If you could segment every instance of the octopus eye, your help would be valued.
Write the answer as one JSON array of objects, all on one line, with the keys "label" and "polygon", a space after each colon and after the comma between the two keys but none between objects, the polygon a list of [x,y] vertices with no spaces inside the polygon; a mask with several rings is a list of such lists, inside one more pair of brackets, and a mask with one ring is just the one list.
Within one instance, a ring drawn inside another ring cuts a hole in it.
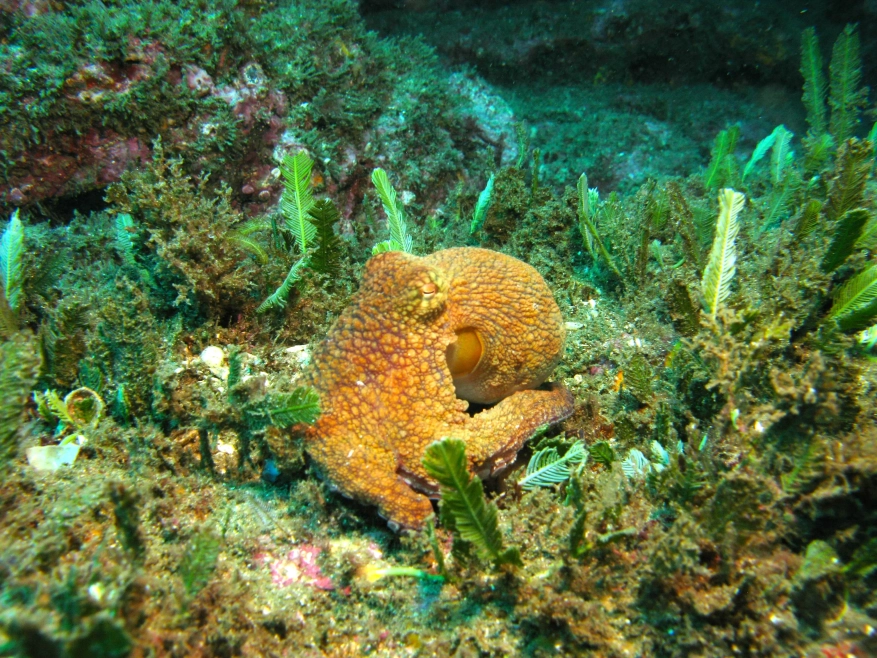
[{"label": "octopus eye", "polygon": [[421,286],[420,289],[422,295],[425,299],[429,299],[433,297],[438,291],[438,286],[434,282],[430,282]]}]

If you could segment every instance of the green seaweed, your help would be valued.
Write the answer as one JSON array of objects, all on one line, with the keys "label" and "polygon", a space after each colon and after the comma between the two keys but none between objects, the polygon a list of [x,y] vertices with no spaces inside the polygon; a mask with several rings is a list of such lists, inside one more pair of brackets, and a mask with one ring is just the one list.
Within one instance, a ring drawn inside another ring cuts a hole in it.
[{"label": "green seaweed", "polygon": [[429,446],[424,455],[422,463],[429,475],[439,482],[441,489],[441,508],[443,516],[452,519],[455,536],[474,546],[482,557],[489,560],[497,567],[504,565],[522,566],[519,551],[516,547],[505,547],[498,526],[496,505],[485,500],[482,481],[468,472],[464,442],[456,439],[444,439]]},{"label": "green seaweed", "polygon": [[591,207],[587,177],[584,172],[579,178],[577,183],[578,199],[578,215],[580,223],[580,230],[593,257],[595,250],[592,245],[596,245],[596,253],[599,253],[610,270],[620,278],[622,276],[608,250],[605,246],[598,232],[593,213],[595,209]]},{"label": "green seaweed", "polygon": [[832,232],[832,239],[820,265],[823,272],[828,273],[832,272],[842,265],[853,252],[857,243],[861,236],[866,224],[870,218],[869,212],[862,208],[856,208],[846,212],[836,223]]},{"label": "green seaweed", "polygon": [[314,203],[311,188],[311,173],[313,165],[313,161],[304,150],[300,150],[294,155],[287,154],[281,162],[280,169],[284,182],[284,190],[281,200],[281,207],[284,217],[286,227],[293,237],[300,254],[304,254],[307,250],[316,233],[317,228],[313,225],[309,213]]},{"label": "green seaweed", "polygon": [[402,207],[397,198],[395,190],[391,184],[385,171],[378,167],[372,174],[372,181],[377,191],[387,218],[390,235],[390,239],[376,244],[373,249],[373,254],[397,250],[411,253],[413,246],[413,241],[408,231]]},{"label": "green seaweed", "polygon": [[834,319],[842,321],[849,316],[857,314],[857,326],[863,326],[871,317],[872,307],[877,297],[877,264],[872,264],[849,279],[833,293],[833,303],[828,315],[829,319]]},{"label": "green seaweed", "polygon": [[470,235],[476,234],[483,226],[493,200],[493,196],[495,176],[492,174],[488,180],[484,188],[479,195],[474,209],[469,231]]},{"label": "green seaweed", "polygon": [[263,313],[268,310],[274,308],[281,308],[285,307],[292,288],[301,277],[301,270],[307,266],[309,262],[309,256],[301,256],[291,267],[282,283],[256,310],[257,313]]},{"label": "green seaweed", "polygon": [[711,154],[711,160],[704,174],[704,184],[707,189],[725,186],[733,184],[736,176],[736,162],[734,154],[739,137],[740,129],[738,125],[734,125],[718,133]]},{"label": "green seaweed", "polygon": [[267,412],[272,423],[278,427],[285,428],[300,423],[313,424],[320,414],[319,395],[314,389],[307,387],[299,387],[289,393],[274,395],[267,404]]},{"label": "green seaweed", "polygon": [[641,404],[649,404],[655,395],[652,386],[654,378],[654,374],[651,366],[642,354],[636,354],[629,360],[625,369],[624,384],[627,389],[632,393]]},{"label": "green seaweed", "polygon": [[720,305],[730,294],[730,285],[736,271],[736,239],[739,229],[737,218],[745,202],[745,196],[727,187],[719,195],[720,208],[716,223],[715,235],[711,252],[703,274],[701,285],[705,309],[714,319]]},{"label": "green seaweed", "polygon": [[859,38],[855,25],[848,24],[838,37],[833,48],[830,66],[830,89],[829,102],[831,109],[830,131],[836,143],[841,144],[854,135],[860,120],[861,109],[867,102],[868,88],[861,88],[861,59],[859,53]]},{"label": "green seaweed", "polygon": [[825,209],[826,217],[832,222],[841,219],[848,211],[861,206],[863,198],[865,187],[873,166],[874,146],[871,142],[851,139],[842,144],[839,150],[836,165],[831,181]]},{"label": "green seaweed", "polygon": [[24,227],[20,219],[18,209],[12,215],[0,240],[0,282],[2,286],[3,299],[13,314],[18,315],[23,299],[23,289],[24,271],[23,264],[24,242]]},{"label": "green seaweed", "polygon": [[587,463],[588,453],[583,442],[578,441],[567,447],[563,455],[559,454],[557,447],[549,446],[535,452],[528,463],[524,477],[519,480],[518,484],[523,490],[528,491],[541,487],[548,487],[568,480],[574,472],[582,469]]},{"label": "green seaweed", "polygon": [[309,260],[309,266],[315,271],[326,274],[331,274],[337,272],[342,252],[342,244],[341,240],[334,231],[334,226],[340,219],[340,213],[331,201],[324,199],[315,203],[308,212],[316,231],[314,239],[315,249]]},{"label": "green seaweed", "polygon": [[612,462],[616,461],[616,456],[614,451],[607,441],[598,441],[589,447],[590,458],[596,463],[601,464],[606,467],[611,467]]},{"label": "green seaweed", "polygon": [[116,529],[122,546],[134,556],[136,560],[141,561],[145,557],[146,547],[141,529],[140,514],[141,497],[132,487],[119,482],[112,482],[107,485],[112,503]]},{"label": "green seaweed", "polygon": [[824,74],[822,57],[815,28],[809,27],[802,32],[801,55],[801,64],[800,71],[804,80],[802,100],[807,111],[807,120],[812,134],[819,135],[826,133],[828,126],[827,120],[826,97],[827,85]]}]

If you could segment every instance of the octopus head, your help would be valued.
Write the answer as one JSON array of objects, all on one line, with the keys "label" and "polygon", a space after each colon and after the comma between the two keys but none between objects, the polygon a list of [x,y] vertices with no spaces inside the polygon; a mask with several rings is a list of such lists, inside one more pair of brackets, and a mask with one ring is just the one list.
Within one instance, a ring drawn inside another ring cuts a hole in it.
[{"label": "octopus head", "polygon": [[395,251],[379,254],[368,261],[362,281],[361,293],[376,307],[405,319],[426,322],[433,320],[444,312],[447,303],[449,286],[446,278],[438,269],[423,262],[420,258],[404,252]]}]

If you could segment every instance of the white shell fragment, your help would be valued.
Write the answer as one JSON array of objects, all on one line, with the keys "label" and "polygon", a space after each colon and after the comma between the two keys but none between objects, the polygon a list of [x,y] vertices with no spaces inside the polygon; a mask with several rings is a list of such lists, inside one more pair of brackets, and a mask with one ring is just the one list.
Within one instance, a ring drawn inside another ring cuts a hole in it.
[{"label": "white shell fragment", "polygon": [[208,346],[201,352],[200,357],[202,361],[215,376],[225,381],[228,376],[228,367],[225,365],[226,359],[224,351],[220,347],[214,346]]},{"label": "white shell fragment", "polygon": [[62,445],[36,446],[26,449],[26,457],[28,462],[35,470],[53,472],[58,470],[63,466],[68,466],[73,464],[77,457],[80,449],[80,445],[73,443]]}]

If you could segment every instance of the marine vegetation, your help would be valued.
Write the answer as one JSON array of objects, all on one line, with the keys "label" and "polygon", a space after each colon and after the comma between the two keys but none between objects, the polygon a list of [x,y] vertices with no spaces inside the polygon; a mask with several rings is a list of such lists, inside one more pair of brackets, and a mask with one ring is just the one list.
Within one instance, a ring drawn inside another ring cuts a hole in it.
[{"label": "marine vegetation", "polygon": [[[19,3],[0,17],[0,115],[3,119],[0,264],[0,655],[44,657],[350,655],[864,656],[877,654],[877,134],[857,26],[838,25],[830,59],[819,45],[832,31],[778,22],[736,73],[749,86],[757,76],[801,72],[801,88],[768,112],[733,88],[706,121],[682,103],[684,82],[642,88],[664,65],[636,60],[617,40],[649,46],[652,25],[634,22],[648,2],[598,11],[585,3],[527,3],[529,18],[562,8],[587,23],[590,46],[569,36],[540,50],[529,25],[508,32],[532,39],[490,41],[478,12],[514,21],[508,6],[448,9],[434,27],[465,17],[477,39],[471,67],[451,70],[420,37],[371,33],[359,12],[378,25],[428,8],[317,0],[122,3]],[[602,59],[579,80],[539,77],[551,99],[523,99],[536,85],[498,92],[514,66],[484,73],[505,49],[528,71],[540,61]],[[621,130],[613,113],[597,135],[577,92],[627,105],[637,129]],[[735,44],[711,12],[678,11],[672,28],[700,35],[698,20],[728,49]],[[593,150],[573,157],[557,126],[575,119]],[[661,132],[685,121],[710,128],[701,141],[676,144]],[[631,141],[651,146],[620,156]],[[720,70],[707,48],[701,65]]]}]

